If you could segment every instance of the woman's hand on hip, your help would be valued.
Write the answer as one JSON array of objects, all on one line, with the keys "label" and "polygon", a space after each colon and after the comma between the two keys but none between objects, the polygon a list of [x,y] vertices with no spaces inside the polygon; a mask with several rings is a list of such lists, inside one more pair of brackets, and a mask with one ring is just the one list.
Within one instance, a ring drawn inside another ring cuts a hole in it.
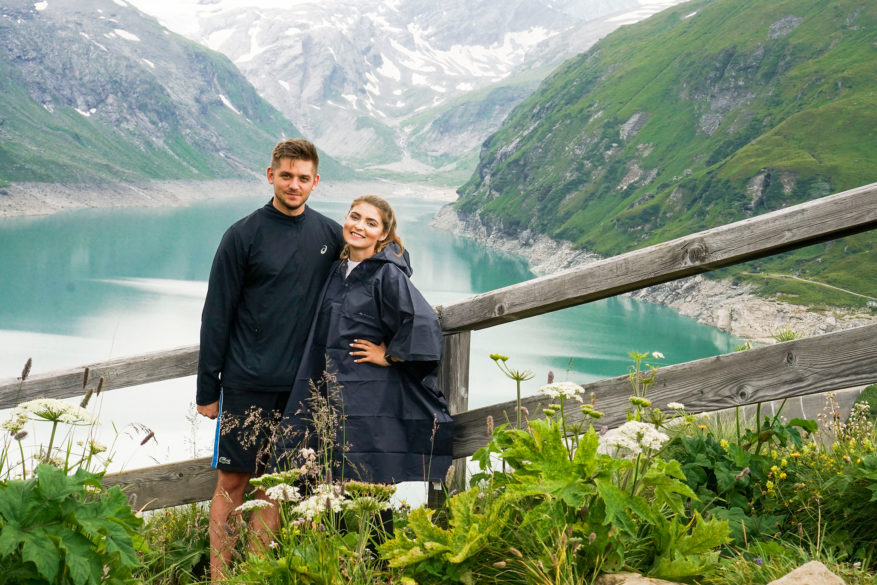
[{"label": "woman's hand on hip", "polygon": [[354,357],[354,363],[372,363],[381,366],[386,367],[390,365],[386,358],[386,344],[383,342],[376,344],[370,341],[363,339],[356,339],[349,346],[354,349],[348,353]]}]

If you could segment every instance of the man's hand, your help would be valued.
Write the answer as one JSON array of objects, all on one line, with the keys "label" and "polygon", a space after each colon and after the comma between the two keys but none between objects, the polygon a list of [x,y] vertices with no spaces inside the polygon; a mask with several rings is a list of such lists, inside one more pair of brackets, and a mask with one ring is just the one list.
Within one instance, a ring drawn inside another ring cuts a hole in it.
[{"label": "man's hand", "polygon": [[386,350],[386,344],[383,342],[377,345],[367,340],[361,339],[356,339],[349,345],[355,350],[348,353],[352,356],[360,358],[353,361],[356,363],[372,363],[381,366],[386,367],[390,365],[385,358]]},{"label": "man's hand", "polygon": [[213,420],[217,418],[219,413],[219,401],[206,405],[196,405],[197,411],[201,415]]}]

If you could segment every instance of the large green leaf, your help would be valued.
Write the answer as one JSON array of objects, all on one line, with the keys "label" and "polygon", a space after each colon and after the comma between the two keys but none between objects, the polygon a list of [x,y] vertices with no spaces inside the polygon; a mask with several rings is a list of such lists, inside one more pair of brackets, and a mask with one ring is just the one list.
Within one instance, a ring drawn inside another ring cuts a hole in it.
[{"label": "large green leaf", "polygon": [[24,533],[24,538],[22,548],[22,559],[35,565],[39,573],[50,582],[54,581],[61,564],[61,556],[57,547],[46,530],[41,527]]}]

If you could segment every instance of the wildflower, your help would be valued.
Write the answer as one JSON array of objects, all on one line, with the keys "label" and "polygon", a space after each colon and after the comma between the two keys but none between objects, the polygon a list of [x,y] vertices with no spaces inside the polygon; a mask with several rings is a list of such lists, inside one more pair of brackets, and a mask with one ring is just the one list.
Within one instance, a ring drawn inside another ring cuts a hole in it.
[{"label": "wildflower", "polygon": [[298,514],[310,520],[315,518],[328,511],[336,512],[341,512],[343,508],[343,500],[338,494],[333,486],[322,484],[317,487],[313,495],[299,503],[294,510]]},{"label": "wildflower", "polygon": [[685,408],[684,404],[677,402],[671,402],[667,404],[667,408],[674,410],[684,410]]},{"label": "wildflower", "polygon": [[244,502],[234,510],[234,513],[242,513],[246,511],[252,510],[256,510],[270,507],[273,505],[271,502],[261,499],[255,499]]},{"label": "wildflower", "polygon": [[629,401],[635,406],[641,407],[645,408],[651,406],[651,401],[645,398],[634,396],[629,397]]},{"label": "wildflower", "polygon": [[780,479],[785,479],[787,476],[788,475],[784,472],[781,472],[778,477]]},{"label": "wildflower", "polygon": [[581,406],[581,410],[584,415],[597,419],[604,417],[604,413],[596,410],[594,408],[591,404],[585,404]]},{"label": "wildflower", "polygon": [[72,425],[79,424],[91,424],[97,422],[89,411],[79,406],[60,399],[42,398],[23,403],[14,409],[13,416],[32,415],[36,418],[51,422],[61,422]]},{"label": "wildflower", "polygon": [[250,479],[250,484],[257,488],[267,489],[273,486],[281,484],[293,484],[300,474],[298,469],[290,470],[272,473],[267,473],[255,478]]},{"label": "wildflower", "polygon": [[663,359],[666,357],[662,353],[657,351],[653,351],[652,354],[652,356],[656,359]]},{"label": "wildflower", "polygon": [[387,510],[391,508],[391,503],[388,501],[383,501],[371,496],[365,496],[351,500],[347,505],[349,509],[360,514],[377,514],[384,510]]},{"label": "wildflower", "polygon": [[801,455],[800,453],[796,451],[791,453],[790,456],[797,460]]},{"label": "wildflower", "polygon": [[21,431],[29,419],[27,412],[17,408],[12,411],[12,418],[2,423],[2,428],[12,434],[16,434]]},{"label": "wildflower", "polygon": [[539,392],[555,399],[574,399],[581,403],[583,399],[581,395],[585,390],[579,385],[568,381],[566,382],[558,382],[545,385],[539,388]]},{"label": "wildflower", "polygon": [[87,448],[92,455],[101,453],[107,451],[107,446],[104,445],[94,440],[89,440],[86,442],[81,441],[76,443],[83,447]]},{"label": "wildflower", "polygon": [[763,564],[763,561],[761,557],[756,557],[754,560],[755,563],[760,566]]},{"label": "wildflower", "polygon": [[729,442],[725,439],[721,439],[720,441],[720,445],[722,449],[727,451],[729,448]]},{"label": "wildflower", "polygon": [[296,487],[283,483],[268,488],[265,493],[271,500],[278,501],[298,501],[301,497],[299,491]]},{"label": "wildflower", "polygon": [[445,485],[449,486],[453,484],[454,476],[455,478],[456,469],[453,464],[449,466],[444,479]]},{"label": "wildflower", "polygon": [[699,424],[698,427],[701,430],[706,430],[708,428],[707,425],[703,424]]},{"label": "wildflower", "polygon": [[769,480],[765,483],[765,486],[769,492],[775,488],[773,481]]},{"label": "wildflower", "polygon": [[645,451],[659,450],[670,439],[667,435],[657,430],[653,425],[633,420],[627,422],[615,429],[610,430],[601,438],[598,452],[613,455],[620,451],[623,455],[635,456]]}]

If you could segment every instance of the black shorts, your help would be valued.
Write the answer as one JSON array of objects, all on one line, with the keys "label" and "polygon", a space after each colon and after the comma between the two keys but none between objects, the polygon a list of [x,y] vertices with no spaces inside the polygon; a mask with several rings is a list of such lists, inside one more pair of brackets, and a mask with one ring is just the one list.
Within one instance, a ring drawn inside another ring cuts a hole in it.
[{"label": "black shorts", "polygon": [[276,442],[276,435],[290,392],[258,392],[234,390],[223,388],[220,395],[219,414],[217,420],[212,467],[224,471],[250,473],[256,475],[263,473],[268,462],[273,454]]}]

